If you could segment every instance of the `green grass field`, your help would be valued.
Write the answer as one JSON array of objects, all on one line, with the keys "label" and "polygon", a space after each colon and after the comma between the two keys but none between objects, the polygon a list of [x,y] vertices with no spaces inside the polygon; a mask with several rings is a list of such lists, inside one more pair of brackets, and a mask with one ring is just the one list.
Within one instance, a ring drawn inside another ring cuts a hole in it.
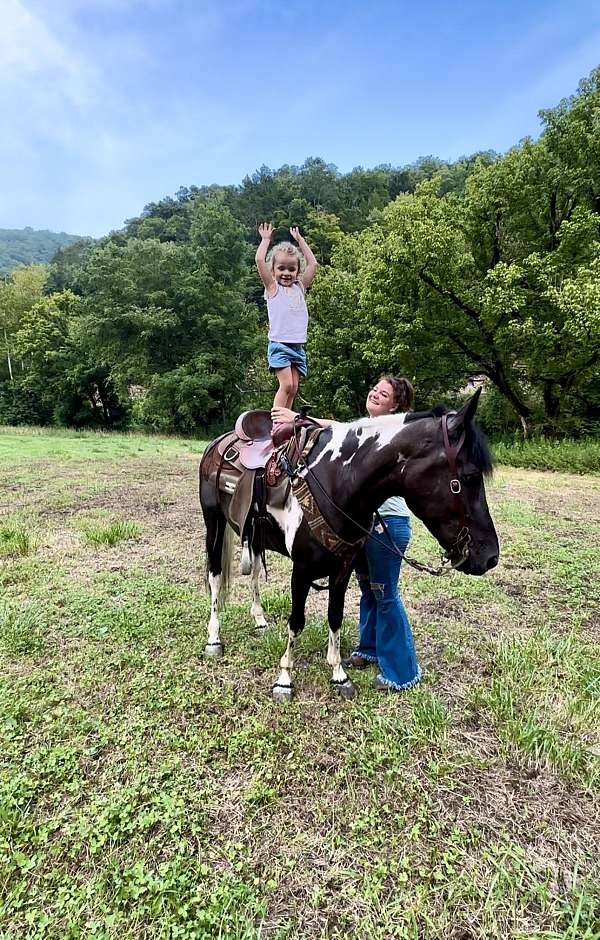
[{"label": "green grass field", "polygon": [[[403,593],[413,623],[424,682],[401,696],[383,696],[372,689],[373,672],[357,674],[358,699],[350,704],[333,697],[326,660],[325,598],[311,594],[308,625],[297,646],[296,701],[285,708],[271,703],[270,691],[284,643],[289,562],[272,556],[264,596],[270,627],[260,639],[253,633],[246,579],[238,578],[222,623],[226,658],[216,662],[203,659],[208,604],[201,588],[202,529],[196,493],[199,441],[3,429],[0,440],[0,937],[113,940],[345,938],[600,940],[600,479],[501,467],[487,491],[503,550],[499,567],[483,579],[403,572]],[[411,554],[434,561],[436,546],[417,524]],[[356,623],[356,588],[348,594],[343,644],[350,650]]]}]

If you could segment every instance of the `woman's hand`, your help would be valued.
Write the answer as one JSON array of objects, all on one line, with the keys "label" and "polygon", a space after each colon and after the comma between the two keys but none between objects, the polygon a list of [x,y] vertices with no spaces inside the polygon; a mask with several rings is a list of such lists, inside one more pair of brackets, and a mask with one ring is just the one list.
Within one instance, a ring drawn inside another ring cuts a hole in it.
[{"label": "woman's hand", "polygon": [[274,230],[274,226],[269,222],[262,222],[258,227],[258,231],[261,237],[261,239],[270,241]]},{"label": "woman's hand", "polygon": [[297,415],[297,413],[286,407],[280,406],[272,407],[271,416],[273,424],[284,423],[293,421]]}]

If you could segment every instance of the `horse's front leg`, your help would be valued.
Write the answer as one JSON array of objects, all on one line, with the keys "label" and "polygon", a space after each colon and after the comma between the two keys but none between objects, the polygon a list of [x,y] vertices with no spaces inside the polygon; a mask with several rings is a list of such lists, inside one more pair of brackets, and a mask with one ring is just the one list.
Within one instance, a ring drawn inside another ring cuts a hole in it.
[{"label": "horse's front leg", "polygon": [[273,700],[278,703],[289,701],[293,698],[294,690],[292,675],[294,646],[296,638],[305,626],[305,605],[310,587],[310,579],[305,572],[294,565],[291,584],[292,602],[292,608],[288,623],[288,642],[286,650],[280,661],[280,671],[277,681],[273,687],[272,692]]},{"label": "horse's front leg", "polygon": [[251,580],[252,588],[252,595],[251,614],[254,619],[257,633],[262,633],[267,626],[267,623],[261,601],[259,586],[259,577],[262,564],[261,559],[259,555],[253,555],[252,560],[252,576]]},{"label": "horse's front leg", "polygon": [[334,689],[344,698],[349,700],[355,697],[356,689],[343,668],[341,660],[340,643],[340,630],[343,618],[345,596],[349,575],[344,577],[341,582],[335,582],[335,575],[331,575],[330,579],[328,612],[329,630],[327,661],[333,670],[331,681]]}]

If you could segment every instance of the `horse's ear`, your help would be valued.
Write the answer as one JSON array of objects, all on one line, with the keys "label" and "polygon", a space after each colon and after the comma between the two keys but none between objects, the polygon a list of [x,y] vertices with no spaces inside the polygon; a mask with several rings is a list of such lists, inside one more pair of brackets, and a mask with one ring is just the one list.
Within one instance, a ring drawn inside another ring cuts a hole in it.
[{"label": "horse's ear", "polygon": [[473,395],[462,407],[459,411],[449,417],[447,423],[449,433],[460,431],[469,425],[472,421],[476,411],[482,388],[478,388]]}]

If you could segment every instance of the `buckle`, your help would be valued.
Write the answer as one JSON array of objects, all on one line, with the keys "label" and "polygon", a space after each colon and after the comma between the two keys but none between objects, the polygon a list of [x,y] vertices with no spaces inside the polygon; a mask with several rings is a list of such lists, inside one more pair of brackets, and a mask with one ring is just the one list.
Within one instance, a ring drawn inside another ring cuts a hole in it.
[{"label": "buckle", "polygon": [[460,494],[462,490],[461,482],[457,479],[452,479],[450,482],[450,489],[453,494],[456,495]]}]

